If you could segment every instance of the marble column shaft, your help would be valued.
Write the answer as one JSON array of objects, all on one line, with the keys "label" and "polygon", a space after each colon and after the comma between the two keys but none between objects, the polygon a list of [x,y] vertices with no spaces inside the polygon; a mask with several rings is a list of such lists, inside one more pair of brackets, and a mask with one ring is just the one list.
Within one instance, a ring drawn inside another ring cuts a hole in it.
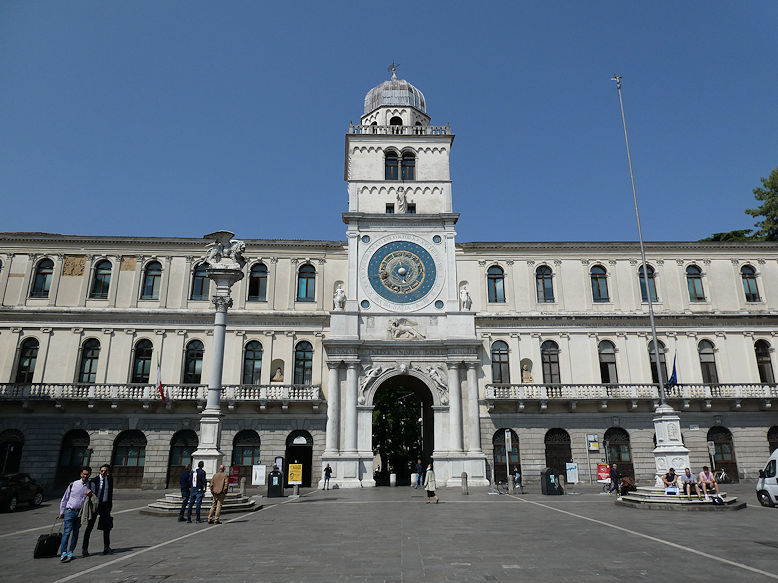
[{"label": "marble column shaft", "polygon": [[466,444],[468,452],[473,453],[481,453],[480,432],[480,420],[478,396],[477,363],[467,363],[467,417],[470,421],[467,427]]},{"label": "marble column shaft", "polygon": [[449,449],[453,452],[463,452],[462,400],[459,367],[459,363],[447,363],[448,377],[449,401],[450,437]]},{"label": "marble column shaft", "polygon": [[327,418],[326,437],[325,452],[333,454],[339,450],[340,418],[340,387],[339,364],[328,364],[329,369],[328,384],[327,407]]},{"label": "marble column shaft", "polygon": [[346,408],[346,421],[344,445],[347,452],[357,452],[357,402],[358,380],[358,371],[359,363],[348,363],[347,373],[346,394],[345,406]]}]

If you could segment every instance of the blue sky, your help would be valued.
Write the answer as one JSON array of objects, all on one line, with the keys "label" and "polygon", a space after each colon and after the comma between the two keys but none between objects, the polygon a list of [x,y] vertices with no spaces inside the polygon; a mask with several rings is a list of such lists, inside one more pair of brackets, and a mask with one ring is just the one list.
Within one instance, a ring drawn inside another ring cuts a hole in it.
[{"label": "blue sky", "polygon": [[387,78],[387,64],[397,61],[399,75],[423,90],[433,123],[450,123],[456,135],[452,157],[453,193],[460,241],[635,240],[636,229],[614,73],[623,75],[624,101],[646,240],[695,240],[716,232],[754,226],[742,209],[756,205],[751,190],[778,165],[778,83],[775,35],[778,2],[640,2],[371,3],[363,2],[37,2],[4,0],[0,5],[0,231],[42,231],[74,234],[195,237],[224,227],[244,238],[344,239],[346,190],[343,180],[344,135],[349,121],[361,117],[364,93]]}]

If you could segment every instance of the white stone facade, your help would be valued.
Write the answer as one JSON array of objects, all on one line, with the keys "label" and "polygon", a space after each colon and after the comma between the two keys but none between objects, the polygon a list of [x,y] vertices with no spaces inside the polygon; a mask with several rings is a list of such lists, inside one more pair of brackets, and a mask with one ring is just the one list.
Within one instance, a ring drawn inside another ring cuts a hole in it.
[{"label": "white stone facade", "polygon": [[[476,486],[505,473],[504,462],[496,464],[492,438],[511,428],[525,480],[531,483],[546,465],[575,460],[585,481],[604,455],[586,451],[586,434],[607,439],[639,480],[654,479],[654,415],[660,398],[649,360],[648,306],[641,296],[639,247],[632,242],[533,243],[457,243],[449,159],[454,137],[449,126],[431,126],[423,96],[413,87],[412,105],[394,96],[413,86],[395,79],[371,91],[371,103],[382,99],[346,136],[346,177],[349,195],[345,241],[246,240],[244,277],[232,288],[223,371],[221,452],[231,461],[234,437],[244,430],[258,437],[253,462],[271,465],[276,456],[303,456],[315,485],[326,462],[335,469],[333,481],[343,487],[373,486],[372,402],[377,392],[402,377],[427,395],[432,452],[439,482],[456,486],[463,470]],[[132,466],[133,445],[116,444],[121,432],[145,439],[145,466],[127,472],[127,482],[144,487],[175,487],[173,435],[200,430],[213,337],[213,286],[204,294],[197,279],[205,249],[202,239],[103,237],[0,233],[0,443],[7,470],[20,469],[51,485],[64,462],[63,437],[86,434],[92,464],[123,458]],[[694,471],[710,462],[706,441],[716,441],[722,464],[741,477],[753,477],[778,439],[777,390],[773,374],[778,318],[778,245],[771,243],[647,243],[646,252],[656,291],[654,307],[668,375],[675,357],[678,385],[668,391],[668,402],[679,414],[682,441]],[[425,294],[403,302],[378,291],[369,265],[380,249],[397,242],[426,249],[436,275]],[[247,346],[261,346],[261,367],[246,373]],[[163,404],[156,388],[157,360],[168,401]],[[193,341],[203,343],[200,362],[188,352]],[[150,341],[150,358],[139,360],[140,341]],[[96,341],[99,347],[84,370],[85,354]],[[35,344],[34,367],[27,357]]]}]

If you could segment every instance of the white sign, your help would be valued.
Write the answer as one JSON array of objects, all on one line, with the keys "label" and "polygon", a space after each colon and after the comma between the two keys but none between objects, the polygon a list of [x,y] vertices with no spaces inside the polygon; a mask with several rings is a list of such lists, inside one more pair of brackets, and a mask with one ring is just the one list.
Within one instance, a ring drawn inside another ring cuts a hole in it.
[{"label": "white sign", "polygon": [[579,478],[578,469],[577,463],[566,463],[566,479],[568,483],[572,483],[574,484],[579,482]]},{"label": "white sign", "polygon": [[252,485],[259,486],[265,485],[266,479],[266,465],[252,465]]},{"label": "white sign", "polygon": [[715,453],[715,443],[712,441],[708,441],[707,444],[708,450],[711,455],[714,455]]},{"label": "white sign", "polygon": [[512,449],[511,430],[506,428],[505,433],[505,439],[506,455],[507,457],[510,453]]},{"label": "white sign", "polygon": [[586,436],[587,442],[588,452],[599,452],[600,448],[599,439],[597,434],[587,434]]},{"label": "white sign", "polygon": [[689,426],[689,430],[692,431],[699,431],[700,427],[698,424],[690,424]]}]

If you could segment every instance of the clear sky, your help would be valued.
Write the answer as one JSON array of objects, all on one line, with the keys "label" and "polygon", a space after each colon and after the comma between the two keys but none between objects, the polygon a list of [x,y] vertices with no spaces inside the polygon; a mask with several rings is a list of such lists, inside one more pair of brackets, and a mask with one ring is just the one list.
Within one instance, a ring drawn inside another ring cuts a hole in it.
[{"label": "clear sky", "polygon": [[636,230],[617,92],[610,76],[620,72],[645,238],[649,240],[695,240],[716,232],[752,227],[754,220],[742,211],[756,204],[751,190],[778,165],[777,1],[531,2],[208,2],[1,1],[0,11],[0,231],[40,231],[72,234],[195,237],[225,227],[243,238],[345,239],[344,137],[349,120],[359,120],[366,91],[388,78],[387,65],[397,61],[399,74],[424,92],[433,124],[450,123],[456,136],[451,159],[455,210],[462,214],[458,227],[459,241],[635,240]]}]

